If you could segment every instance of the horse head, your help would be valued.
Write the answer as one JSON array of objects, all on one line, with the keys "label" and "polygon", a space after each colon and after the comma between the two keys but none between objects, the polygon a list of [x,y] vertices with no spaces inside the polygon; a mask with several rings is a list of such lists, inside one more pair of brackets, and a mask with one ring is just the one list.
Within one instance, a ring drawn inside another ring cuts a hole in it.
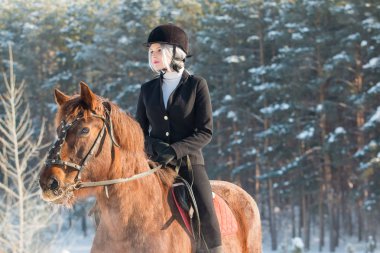
[{"label": "horse head", "polygon": [[117,106],[93,93],[85,83],[80,82],[80,95],[68,96],[56,89],[55,94],[55,99],[58,106],[58,110],[56,115],[57,139],[50,149],[47,159],[40,175],[40,186],[42,190],[42,196],[45,201],[71,206],[78,197],[85,197],[91,194],[96,194],[96,188],[79,190],[81,182],[95,182],[124,176],[135,173],[134,171],[124,171],[122,167],[128,153],[133,153],[128,160],[135,163],[142,159],[146,160],[143,145],[143,135],[138,123],[120,110]]}]

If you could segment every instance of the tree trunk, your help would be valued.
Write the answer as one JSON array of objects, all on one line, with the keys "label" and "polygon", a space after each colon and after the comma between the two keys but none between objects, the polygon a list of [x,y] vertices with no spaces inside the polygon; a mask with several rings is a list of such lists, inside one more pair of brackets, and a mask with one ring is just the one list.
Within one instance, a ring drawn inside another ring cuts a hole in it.
[{"label": "tree trunk", "polygon": [[334,219],[334,214],[333,205],[334,204],[330,203],[328,208],[329,210],[329,235],[330,233],[329,238],[330,238],[329,243],[329,248],[330,252],[335,252],[335,235],[334,224],[335,220]]},{"label": "tree trunk", "polygon": [[274,251],[278,250],[277,249],[277,237],[276,222],[276,218],[274,210],[274,204],[273,187],[271,178],[269,178],[267,182],[268,186],[268,190],[269,198],[268,196],[269,218],[269,222],[271,238],[271,249]]},{"label": "tree trunk", "polygon": [[295,203],[292,197],[291,204],[291,213],[292,229],[292,238],[295,238],[296,236],[296,229],[295,214]]},{"label": "tree trunk", "polygon": [[358,222],[358,240],[360,243],[363,239],[363,219],[361,205],[362,207],[362,202],[360,201],[356,203],[357,216]]},{"label": "tree trunk", "polygon": [[[328,227],[330,230],[330,247],[331,245],[331,232],[333,219],[332,216],[332,205],[334,200],[333,197],[333,190],[331,186],[332,175],[331,170],[331,160],[329,155],[325,149],[325,145],[324,143],[326,139],[328,133],[326,115],[327,117],[325,110],[321,116],[319,120],[319,126],[321,130],[320,139],[320,145],[322,148],[322,152],[323,156],[322,163],[320,169],[320,174],[322,175],[323,179],[320,186],[321,191],[320,196],[321,200],[320,207],[321,208],[319,216],[323,219],[324,214],[323,209],[323,202],[326,201],[328,221],[329,221]],[[325,102],[325,91],[330,83],[330,78],[320,85],[319,97],[319,101],[322,106]],[[324,234],[324,227],[321,223],[320,228],[320,235],[323,236]],[[324,243],[324,238],[320,238],[320,250]]]},{"label": "tree trunk", "polygon": [[333,205],[335,205],[335,213],[334,217],[335,219],[334,226],[335,236],[334,245],[336,249],[339,245],[340,223],[339,218],[340,220],[339,206],[339,202],[337,202]]},{"label": "tree trunk", "polygon": [[256,198],[256,200],[259,204],[260,202],[260,200],[258,199],[260,191],[260,183],[258,179],[261,174],[260,169],[259,160],[259,156],[257,152],[256,155],[255,161],[256,159],[255,168],[255,183],[254,187],[255,187],[254,195]]},{"label": "tree trunk", "polygon": [[[259,41],[259,66],[264,66],[265,62],[264,43],[264,28],[260,22],[259,25],[258,33]],[[260,161],[260,150],[257,150],[257,154],[256,159],[257,169],[256,174],[258,177],[261,173],[263,164]],[[265,202],[264,198],[261,198],[262,206],[262,210],[263,210],[262,214],[264,218],[262,219],[265,219]],[[263,10],[262,8],[259,12],[259,17],[260,21],[263,16]],[[264,122],[264,129],[267,129],[269,124],[267,119]],[[257,180],[256,187],[256,188],[258,194],[260,189],[260,185],[258,181]],[[267,142],[265,139],[263,147],[264,151],[267,146]]]},{"label": "tree trunk", "polygon": [[[361,48],[360,44],[356,44],[355,59],[355,90],[356,94],[360,95],[362,93],[363,87],[363,82],[362,65],[361,52]],[[356,125],[358,130],[362,127],[365,121],[364,110],[363,106],[359,106],[356,116]],[[357,146],[358,150],[362,148],[364,145],[364,138],[363,131],[358,131],[357,132]]]},{"label": "tree trunk", "polygon": [[336,236],[335,247],[338,247],[339,245],[340,234],[341,228],[340,226],[341,222],[341,210],[342,212],[341,205],[341,192],[339,192],[339,199],[336,204]]},{"label": "tree trunk", "polygon": [[[363,87],[362,63],[361,54],[361,48],[360,44],[357,44],[355,48],[355,77],[354,81],[355,85],[355,93],[358,94],[358,95],[362,93]],[[365,121],[364,110],[363,106],[359,106],[357,110],[356,116],[357,138],[357,150],[361,150],[363,148],[364,144],[364,138],[363,131],[359,131],[363,125]],[[362,239],[363,233],[363,221],[362,212],[359,204],[358,209],[358,237],[360,242],[363,238]],[[363,183],[366,184],[366,182]]]},{"label": "tree trunk", "polygon": [[348,226],[348,234],[350,237],[353,236],[353,227],[352,212],[352,208],[350,207],[351,208],[347,208],[347,213],[348,211],[347,217],[348,215],[348,222],[347,220]]},{"label": "tree trunk", "polygon": [[324,226],[325,222],[324,217],[324,200],[325,200],[324,196],[325,196],[324,192],[325,186],[323,182],[321,182],[321,184],[319,188],[318,210],[319,220],[319,251],[321,252],[325,244],[324,239],[325,235]]},{"label": "tree trunk", "polygon": [[[223,136],[222,134],[218,134],[216,139],[217,151],[218,154],[221,154],[223,149]],[[220,131],[221,129],[221,123],[219,119],[217,119],[214,124],[215,124],[215,130]],[[227,161],[220,161],[215,163],[215,165],[218,167],[220,167],[220,163],[223,162],[225,163]],[[221,180],[221,175],[217,175],[217,178],[215,179]]]},{"label": "tree trunk", "polygon": [[303,218],[304,214],[303,203],[303,193],[301,189],[299,192],[299,199],[300,207],[298,223],[298,231],[297,236],[301,238],[302,237],[303,225]]},{"label": "tree trunk", "polygon": [[[238,147],[234,147],[234,160],[231,165],[232,165],[232,168],[231,173],[232,171],[232,170],[240,165],[240,148]],[[239,138],[235,133],[237,133],[239,130],[235,121],[234,123],[233,121],[232,126],[233,131],[232,133],[234,136],[234,140],[236,144]],[[240,173],[238,173],[236,177],[233,179],[236,184],[240,186],[242,185],[242,183]],[[247,180],[245,177],[244,180]],[[232,173],[229,174],[232,175]]]},{"label": "tree trunk", "polygon": [[303,191],[303,208],[303,235],[305,247],[306,251],[310,249],[310,211],[307,194]]}]

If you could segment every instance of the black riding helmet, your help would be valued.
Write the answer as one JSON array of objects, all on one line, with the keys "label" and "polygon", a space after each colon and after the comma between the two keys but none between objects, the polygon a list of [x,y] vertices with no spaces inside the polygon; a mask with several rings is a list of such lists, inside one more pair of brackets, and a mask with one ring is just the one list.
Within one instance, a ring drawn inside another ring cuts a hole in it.
[{"label": "black riding helmet", "polygon": [[145,44],[148,48],[151,44],[155,43],[159,43],[168,44],[176,46],[180,48],[186,53],[187,57],[189,57],[189,46],[188,39],[187,35],[183,29],[173,24],[166,24],[158,26],[157,27],[153,29],[149,35],[147,42]]}]

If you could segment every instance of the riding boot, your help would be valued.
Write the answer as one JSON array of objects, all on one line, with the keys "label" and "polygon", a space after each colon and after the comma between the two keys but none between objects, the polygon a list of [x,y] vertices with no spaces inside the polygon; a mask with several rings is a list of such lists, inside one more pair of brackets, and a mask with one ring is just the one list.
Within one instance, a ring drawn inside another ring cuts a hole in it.
[{"label": "riding boot", "polygon": [[185,178],[189,183],[193,182],[192,187],[197,205],[199,213],[201,225],[201,231],[203,235],[204,241],[207,246],[203,248],[210,249],[216,248],[222,244],[220,231],[219,224],[215,211],[213,203],[212,191],[209,179],[206,172],[204,165],[193,165],[192,173],[192,177],[180,170],[180,175]]}]

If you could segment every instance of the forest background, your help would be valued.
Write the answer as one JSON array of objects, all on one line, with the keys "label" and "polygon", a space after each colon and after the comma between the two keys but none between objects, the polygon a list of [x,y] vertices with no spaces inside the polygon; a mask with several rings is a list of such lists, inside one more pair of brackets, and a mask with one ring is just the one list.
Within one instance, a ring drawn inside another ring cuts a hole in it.
[{"label": "forest background", "polygon": [[[214,112],[214,140],[204,149],[208,172],[211,178],[230,181],[240,185],[254,197],[260,208],[263,228],[272,250],[277,250],[286,232],[290,238],[301,237],[307,250],[316,236],[318,248],[334,252],[343,237],[349,236],[354,241],[367,241],[371,238],[378,238],[379,229],[376,224],[380,213],[380,138],[379,134],[380,112],[380,6],[377,0],[207,0],[203,1],[145,0],[106,0],[86,1],[42,0],[38,1],[0,0],[0,71],[6,73],[10,70],[8,44],[13,46],[15,73],[18,80],[25,79],[24,99],[28,102],[37,138],[41,122],[46,119],[45,142],[52,142],[55,137],[53,119],[56,108],[53,95],[54,87],[70,94],[77,93],[80,80],[86,81],[96,93],[113,101],[134,115],[140,85],[153,77],[147,62],[147,50],[143,45],[150,30],[159,24],[171,22],[183,27],[189,35],[192,56],[186,63],[190,72],[202,76],[208,81]],[[7,91],[1,82],[0,95]],[[0,196],[7,193],[0,189]],[[4,176],[0,170],[0,182]]]}]

